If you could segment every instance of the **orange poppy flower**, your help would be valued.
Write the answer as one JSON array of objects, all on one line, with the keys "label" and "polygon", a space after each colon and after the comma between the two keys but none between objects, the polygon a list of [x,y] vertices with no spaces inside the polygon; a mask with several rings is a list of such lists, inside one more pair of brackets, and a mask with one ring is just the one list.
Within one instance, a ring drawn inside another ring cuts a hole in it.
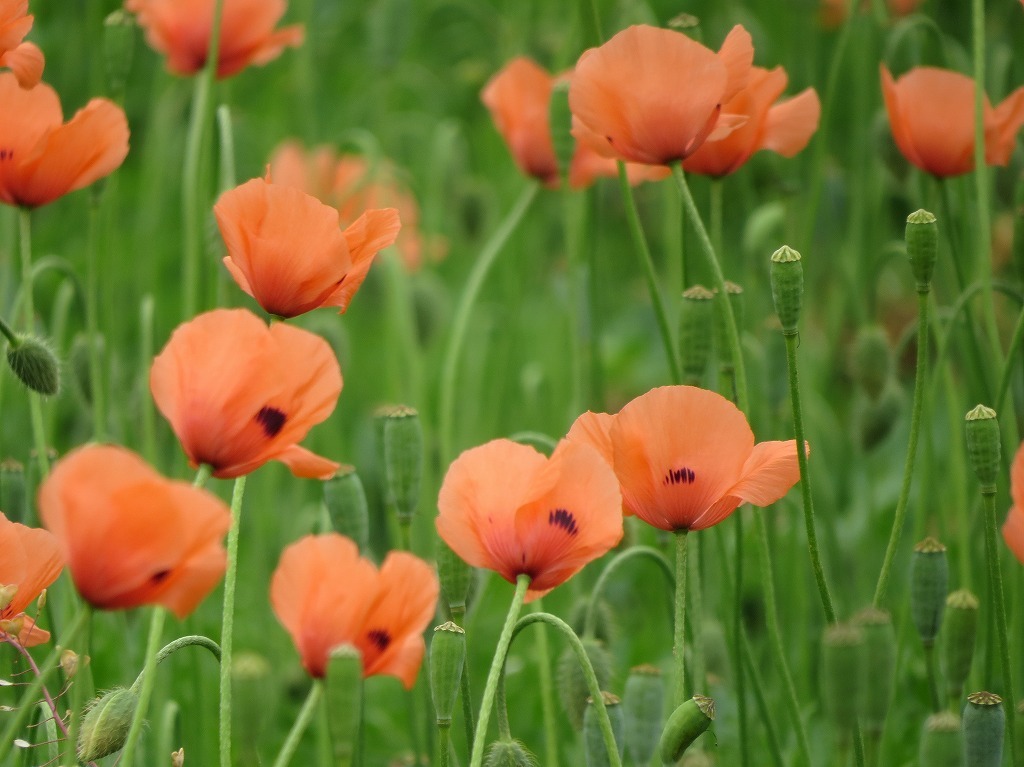
[{"label": "orange poppy flower", "polygon": [[55,536],[66,559],[76,588],[85,600],[99,609],[124,609],[159,603],[180,618],[187,617],[215,586],[226,570],[226,554],[222,542],[231,524],[228,506],[212,494],[183,482],[165,479],[134,453],[118,446],[91,444],[71,452],[58,462],[39,490],[38,503],[43,523]]},{"label": "orange poppy flower", "polygon": [[407,690],[413,687],[425,650],[422,633],[435,614],[440,585],[432,567],[407,552],[390,552],[379,572],[370,561],[360,556],[356,543],[336,533],[305,537],[285,548],[272,578],[270,595],[274,613],[292,637],[307,672],[316,679],[325,676],[330,649],[346,643],[360,650],[364,677],[380,674],[398,677]]},{"label": "orange poppy flower", "polygon": [[0,608],[0,641],[8,641],[13,638],[24,647],[32,646],[49,641],[50,633],[37,626],[32,618],[24,614],[30,603],[60,575],[65,563],[57,540],[51,533],[43,529],[30,528],[7,519],[4,514],[0,514],[0,586],[4,591],[4,599],[9,597],[10,601]]},{"label": "orange poppy flower", "polygon": [[[217,77],[224,78],[235,74],[251,64],[263,65],[278,57],[285,47],[294,47],[303,43],[304,33],[300,24],[274,30],[286,10],[286,0],[223,0]],[[215,4],[215,0],[126,0],[125,8],[137,14],[139,24],[145,28],[147,41],[154,50],[167,55],[167,70],[180,75],[192,75],[203,68],[207,59]]]},{"label": "orange poppy flower", "polygon": [[341,465],[297,446],[312,426],[326,419],[333,410],[342,387],[341,371],[329,344],[315,334],[279,322],[270,327],[245,309],[222,309],[204,313],[178,327],[151,367],[150,386],[156,405],[170,423],[192,465],[209,464],[215,477],[232,478],[251,472],[271,459],[285,463],[296,476],[326,479]]},{"label": "orange poppy flower", "polygon": [[272,183],[269,178],[249,181],[223,194],[213,208],[228,252],[224,262],[235,281],[269,313],[281,317],[294,317],[320,307],[337,306],[343,313],[367,274],[377,252],[393,243],[401,226],[397,209],[367,210],[344,231],[339,229],[339,212],[294,187]]},{"label": "orange poppy flower", "polygon": [[30,89],[21,89],[15,75],[0,71],[0,102],[4,109],[4,118],[0,122],[0,201],[12,205],[33,208],[49,203],[67,193],[81,188],[111,173],[120,166],[127,154],[129,133],[124,111],[108,99],[93,99],[67,123],[63,123],[63,114],[58,96],[50,86],[41,83]]},{"label": "orange poppy flower", "polygon": [[12,71],[23,88],[31,88],[39,82],[44,68],[44,57],[40,49],[31,42],[21,42],[33,25],[34,17],[27,14],[29,0],[0,0],[0,67],[7,67]]},{"label": "orange poppy flower", "polygon": [[[842,24],[848,16],[849,0],[821,0],[820,19],[823,26],[827,28],[833,28]],[[909,15],[922,5],[925,0],[886,0],[889,12],[892,16],[897,18]],[[870,0],[861,0],[860,11],[867,11],[870,7]]]},{"label": "orange poppy flower", "polygon": [[721,177],[736,171],[756,152],[763,150],[773,151],[785,157],[791,157],[803,149],[817,129],[820,115],[820,102],[814,89],[809,87],[796,96],[775,104],[776,99],[784,92],[788,79],[786,72],[780,67],[770,70],[752,66],[747,85],[722,106],[722,114],[745,118],[745,122],[721,140],[706,141],[682,163],[686,171],[714,177]]},{"label": "orange poppy flower", "polygon": [[[895,80],[883,64],[880,68],[883,93],[894,140],[906,159],[919,168],[939,178],[969,173],[974,167],[974,82],[972,78],[956,72],[930,67],[916,67]],[[1014,148],[1017,133],[1024,121],[1024,87],[1020,87],[993,109],[986,96],[984,106],[985,157],[987,165],[1007,165]]]},{"label": "orange poppy flower", "polygon": [[1024,565],[1024,442],[1015,455],[1010,474],[1012,506],[1002,528],[1003,537],[1007,545],[1019,561]]},{"label": "orange poppy flower", "polygon": [[494,570],[513,584],[522,573],[531,577],[527,602],[564,582],[589,562],[604,554],[619,542],[623,534],[620,496],[617,480],[602,457],[588,446],[562,441],[549,459],[529,446],[501,438],[464,452],[451,464],[440,490],[436,526],[441,537],[467,564]]},{"label": "orange poppy flower", "polygon": [[631,401],[616,415],[586,413],[578,418],[567,436],[568,441],[593,445],[610,461],[620,481],[624,510],[665,531],[705,529],[722,521],[744,501],[763,506],[776,502],[800,479],[795,440],[756,443],[743,412],[717,393],[690,386],[659,387]]},{"label": "orange poppy flower", "polygon": [[619,33],[601,47],[584,52],[577,64],[569,90],[569,103],[573,118],[573,135],[603,155],[645,164],[668,164],[688,157],[707,139],[723,138],[742,121],[720,115],[721,107],[746,85],[754,54],[750,35],[740,26],[733,27],[717,54],[679,32],[638,24]]}]

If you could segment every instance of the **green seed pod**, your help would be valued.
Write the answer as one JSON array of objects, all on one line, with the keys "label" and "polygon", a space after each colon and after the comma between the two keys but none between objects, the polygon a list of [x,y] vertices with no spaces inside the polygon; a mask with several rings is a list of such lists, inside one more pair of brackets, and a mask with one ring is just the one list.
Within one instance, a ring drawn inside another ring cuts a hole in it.
[{"label": "green seed pod", "polygon": [[[559,694],[564,709],[574,729],[578,730],[582,729],[584,712],[589,694],[589,690],[586,679],[574,652],[568,646],[560,657],[557,670]],[[612,657],[603,643],[597,640],[584,638],[582,644],[594,670],[600,688],[608,686],[612,674],[613,664]]]},{"label": "green seed pod", "polygon": [[977,631],[979,600],[969,590],[959,590],[951,593],[947,598],[942,631],[943,640],[941,645],[943,666],[947,685],[948,696],[954,700],[960,700],[966,680],[970,672],[974,654]]},{"label": "green seed pod", "polygon": [[623,699],[624,736],[625,746],[633,762],[638,765],[645,765],[650,763],[658,744],[664,713],[665,683],[660,669],[649,664],[632,668],[625,684]]},{"label": "green seed pod", "polygon": [[858,627],[851,624],[838,623],[825,628],[823,640],[823,688],[824,704],[836,727],[844,733],[850,730],[864,710],[865,686],[864,674],[865,646],[863,631]]},{"label": "green seed pod", "polygon": [[9,344],[7,352],[7,361],[14,374],[31,390],[45,396],[52,396],[58,394],[60,386],[60,365],[55,353],[44,339],[32,336],[21,336],[16,344]]},{"label": "green seed pod", "polygon": [[680,759],[687,748],[701,735],[706,731],[715,717],[715,705],[712,699],[704,696],[696,695],[675,709],[669,717],[659,743],[659,753],[663,764],[674,764]]},{"label": "green seed pod", "polygon": [[453,622],[449,621],[435,628],[430,648],[430,664],[429,669],[431,692],[438,725],[450,726],[453,711],[460,687],[466,653],[466,644],[465,631]]},{"label": "green seed pod", "polygon": [[936,217],[932,214],[922,209],[908,215],[905,233],[906,249],[917,284],[917,290],[921,293],[927,293],[930,289],[933,274],[937,256],[937,244],[938,238]]},{"label": "green seed pod", "polygon": [[865,664],[870,680],[870,684],[865,685],[865,705],[862,723],[867,732],[881,734],[892,693],[895,674],[896,640],[891,616],[887,611],[868,606],[854,617],[854,623],[861,629],[865,642]]},{"label": "green seed pod", "polygon": [[352,645],[344,644],[330,650],[325,681],[325,702],[335,763],[349,764],[355,753],[361,716],[363,684],[362,663],[360,651]]},{"label": "green seed pod", "polygon": [[0,463],[0,508],[10,520],[21,523],[26,523],[28,513],[25,472],[23,464],[12,459],[6,459]]},{"label": "green seed pod", "polygon": [[784,245],[771,256],[770,277],[775,308],[781,324],[784,335],[797,335],[798,325],[802,304],[803,282],[802,257],[796,250]]},{"label": "green seed pod", "polygon": [[1005,720],[1005,714],[1000,696],[989,692],[982,691],[968,695],[962,718],[965,763],[971,767],[1000,767],[1002,760]]},{"label": "green seed pod", "polygon": [[436,557],[439,580],[442,595],[448,606],[450,614],[457,618],[465,614],[469,592],[474,572],[472,568],[459,557],[447,544],[443,539],[437,538],[436,549]]},{"label": "green seed pod", "polygon": [[1000,463],[1000,433],[995,411],[980,404],[966,414],[966,438],[969,457],[979,481],[982,494],[994,494]]},{"label": "green seed pod", "polygon": [[929,716],[924,723],[919,750],[919,764],[923,767],[963,767],[963,741],[960,717],[952,712],[944,711]]},{"label": "green seed pod", "polygon": [[[599,724],[599,716],[592,699],[588,698],[584,714],[583,731],[586,767],[610,767],[611,763],[605,744],[603,733]],[[602,691],[601,695],[609,718],[620,762],[624,752],[624,718],[623,707],[619,698],[611,693]]]},{"label": "green seed pod", "polygon": [[871,400],[878,400],[893,372],[894,364],[894,355],[887,335],[884,329],[877,325],[863,327],[858,333],[854,341],[851,365],[853,377],[857,384],[862,387]]},{"label": "green seed pod", "polygon": [[934,538],[929,537],[915,545],[911,566],[911,617],[924,646],[929,648],[933,646],[942,623],[943,612],[948,592],[948,567],[946,547]]},{"label": "green seed pod", "polygon": [[698,385],[703,381],[712,350],[714,311],[714,293],[699,285],[695,285],[683,292],[680,313],[680,329],[679,340],[684,380],[687,384]]},{"label": "green seed pod", "polygon": [[400,523],[408,524],[416,512],[419,500],[424,455],[422,426],[416,409],[399,405],[386,414],[383,426],[383,438],[385,479],[389,495],[393,499]]},{"label": "green seed pod", "polygon": [[369,526],[368,505],[363,485],[354,467],[343,464],[335,474],[323,482],[323,496],[333,530],[355,541],[361,553],[365,553],[369,544]]},{"label": "green seed pod", "polygon": [[499,740],[489,745],[484,761],[485,767],[536,767],[537,763],[535,758],[519,740]]},{"label": "green seed pod", "polygon": [[123,94],[132,65],[137,25],[133,14],[128,13],[122,9],[118,9],[108,15],[104,21],[103,48],[108,87],[113,94]]},{"label": "green seed pod", "polygon": [[549,105],[549,111],[550,131],[559,174],[564,185],[568,183],[568,178],[572,160],[575,150],[575,140],[571,134],[572,118],[568,100],[569,84],[568,80],[559,80],[554,84]]},{"label": "green seed pod", "polygon": [[118,751],[123,747],[128,735],[138,702],[138,694],[131,688],[115,688],[90,702],[84,711],[77,744],[77,754],[80,761],[85,762],[94,761]]}]

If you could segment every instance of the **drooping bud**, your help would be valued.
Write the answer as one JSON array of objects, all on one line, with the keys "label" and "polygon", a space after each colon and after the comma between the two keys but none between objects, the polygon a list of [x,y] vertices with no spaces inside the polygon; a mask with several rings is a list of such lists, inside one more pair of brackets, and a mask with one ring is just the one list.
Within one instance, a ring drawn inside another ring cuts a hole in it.
[{"label": "drooping bud", "polygon": [[388,493],[394,502],[400,523],[409,524],[418,506],[423,465],[423,434],[418,412],[411,407],[397,406],[384,415],[383,437],[385,479]]},{"label": "drooping bud", "polygon": [[485,767],[536,767],[537,763],[535,758],[522,743],[517,740],[497,740],[489,746],[484,761]]},{"label": "drooping bud", "polygon": [[363,687],[361,654],[358,649],[348,643],[333,648],[329,651],[325,687],[325,698],[329,724],[329,730],[336,764],[350,764],[355,753],[361,716],[361,703]]},{"label": "drooping bud", "polygon": [[866,665],[871,682],[865,686],[865,705],[862,722],[866,731],[877,734],[881,733],[885,720],[892,692],[895,675],[896,639],[891,616],[887,611],[868,606],[854,617],[854,622],[861,630],[864,636]]},{"label": "drooping bud", "polygon": [[[582,728],[584,711],[589,694],[589,689],[586,679],[574,652],[568,646],[560,657],[557,670],[559,694],[565,711],[574,729],[578,730]],[[584,638],[581,642],[593,668],[599,687],[603,688],[607,686],[611,678],[613,663],[612,658],[604,643],[594,639]]]},{"label": "drooping bud", "polygon": [[863,676],[865,648],[863,631],[859,627],[846,623],[837,623],[826,628],[823,639],[823,686],[824,704],[837,728],[844,733],[851,730],[864,709],[864,681]]},{"label": "drooping bud", "polygon": [[951,593],[947,598],[942,631],[942,657],[948,696],[954,700],[959,700],[971,668],[974,654],[977,631],[979,601],[970,591],[963,589]]},{"label": "drooping bud", "polygon": [[971,767],[999,767],[1002,762],[1005,716],[1001,697],[993,693],[981,691],[968,695],[962,718],[965,763]]},{"label": "drooping bud", "polygon": [[125,743],[138,702],[138,694],[131,688],[116,688],[90,702],[84,712],[77,744],[78,759],[83,762],[91,762],[119,751]]},{"label": "drooping bud", "polygon": [[979,481],[982,494],[994,494],[996,481],[998,476],[1000,460],[1000,433],[995,411],[980,404],[966,414],[966,438],[969,457]]},{"label": "drooping bud", "polygon": [[894,365],[893,352],[887,335],[884,329],[876,324],[861,328],[854,341],[851,364],[853,378],[864,390],[872,400],[877,400],[881,394],[892,373]]},{"label": "drooping bud", "polygon": [[696,695],[675,709],[669,717],[659,742],[659,751],[663,764],[674,764],[681,758],[688,747],[702,734],[706,731],[715,717],[715,705],[712,699],[704,696]]},{"label": "drooping bud", "polygon": [[699,285],[695,285],[682,292],[682,303],[680,309],[680,326],[679,340],[684,382],[691,385],[699,385],[703,380],[712,351],[714,311],[714,293]]},{"label": "drooping bud", "polygon": [[21,463],[12,459],[7,459],[0,462],[0,510],[3,510],[11,521],[25,523],[28,511],[24,467]]},{"label": "drooping bud", "polygon": [[[599,722],[597,707],[592,698],[588,698],[584,714],[583,729],[586,767],[610,767],[611,763]],[[602,691],[601,696],[609,718],[620,762],[624,752],[624,714],[620,699],[611,693]]]},{"label": "drooping bud", "polygon": [[124,92],[128,75],[132,66],[137,25],[133,14],[128,13],[121,8],[109,14],[104,21],[104,33],[103,37],[104,59],[108,87],[115,96]]},{"label": "drooping bud", "polygon": [[362,553],[366,553],[369,543],[369,524],[368,505],[363,485],[354,467],[344,464],[328,479],[323,484],[324,502],[334,530],[354,541]]},{"label": "drooping bud", "polygon": [[634,763],[640,765],[649,764],[657,747],[662,726],[665,689],[665,683],[660,669],[649,664],[632,668],[625,684],[623,699],[624,731],[625,747]]},{"label": "drooping bud", "polygon": [[568,179],[575,148],[575,140],[571,134],[572,122],[572,114],[569,108],[569,79],[558,79],[554,84],[549,105],[549,116],[550,132],[559,174],[564,185],[568,183]]},{"label": "drooping bud", "polygon": [[450,726],[452,716],[460,685],[466,653],[466,642],[465,631],[453,622],[449,621],[435,628],[430,648],[430,662],[429,671],[431,692],[438,726]]},{"label": "drooping bud", "polygon": [[7,350],[7,360],[11,369],[27,388],[44,396],[54,396],[60,391],[60,365],[56,355],[46,341],[34,336],[20,336],[17,343],[10,343]]},{"label": "drooping bud", "polygon": [[934,538],[929,537],[915,545],[911,567],[911,617],[925,647],[932,647],[941,627],[943,612],[948,592],[948,567],[946,547]]},{"label": "drooping bud", "polygon": [[916,281],[918,292],[924,293],[929,292],[937,256],[937,245],[938,237],[936,216],[924,210],[918,210],[908,216],[905,233],[906,249]]},{"label": "drooping bud", "polygon": [[784,245],[771,256],[770,278],[775,309],[780,321],[784,335],[790,336],[798,334],[798,326],[802,303],[803,283],[802,257],[796,250]]},{"label": "drooping bud", "polygon": [[438,537],[436,541],[436,559],[441,592],[451,615],[458,622],[465,613],[471,584],[475,571],[451,549],[444,540]]},{"label": "drooping bud", "polygon": [[919,764],[931,767],[963,767],[963,741],[960,717],[952,712],[944,711],[928,716],[924,725],[919,750]]}]

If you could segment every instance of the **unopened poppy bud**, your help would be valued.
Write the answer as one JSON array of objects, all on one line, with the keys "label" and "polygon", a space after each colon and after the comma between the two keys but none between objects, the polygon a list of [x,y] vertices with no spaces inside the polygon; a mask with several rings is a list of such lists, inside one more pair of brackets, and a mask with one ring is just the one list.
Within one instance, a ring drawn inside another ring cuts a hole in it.
[{"label": "unopened poppy bud", "polygon": [[931,767],[963,767],[963,742],[960,717],[952,712],[944,711],[929,716],[924,723],[919,750],[919,765]]},{"label": "unopened poppy bud", "polygon": [[119,751],[123,746],[128,735],[138,702],[138,694],[133,688],[116,688],[90,702],[84,712],[77,744],[77,754],[80,761],[91,762]]},{"label": "unopened poppy bud", "polygon": [[822,680],[825,706],[837,728],[844,732],[850,730],[864,710],[864,681],[863,677],[865,646],[863,633],[860,628],[850,624],[838,623],[826,628],[823,639],[823,669]]},{"label": "unopened poppy bud", "polygon": [[927,293],[930,288],[937,256],[937,245],[938,237],[936,217],[928,211],[918,210],[908,216],[905,234],[906,249],[917,284],[918,292]]},{"label": "unopened poppy bud", "polygon": [[184,748],[182,747],[171,754],[171,767],[183,767],[185,758]]},{"label": "unopened poppy bud", "polygon": [[1001,697],[993,693],[982,691],[968,695],[962,718],[965,763],[971,767],[999,767],[1002,763],[1005,717]]},{"label": "unopened poppy bud", "polygon": [[862,630],[865,642],[865,663],[872,683],[865,685],[865,706],[863,716],[863,725],[869,733],[881,733],[891,696],[895,674],[896,640],[891,616],[887,611],[868,606],[854,617],[855,624]]},{"label": "unopened poppy bud", "polygon": [[854,342],[851,367],[854,380],[860,385],[872,400],[877,400],[882,393],[891,375],[894,366],[892,349],[887,335],[884,329],[876,325],[871,325],[863,328],[858,332]]},{"label": "unopened poppy bud", "polygon": [[663,764],[674,764],[680,759],[687,748],[701,735],[706,731],[715,717],[715,703],[711,698],[699,695],[695,696],[677,707],[669,717],[662,734],[659,745],[659,752]]},{"label": "unopened poppy bud", "polygon": [[10,584],[6,585],[0,586],[0,612],[6,609],[11,603],[18,590],[18,584]]},{"label": "unopened poppy bud", "polygon": [[954,700],[959,700],[972,665],[976,642],[979,604],[978,600],[969,590],[959,590],[951,593],[947,598],[942,631],[942,657],[947,686],[948,696]]},{"label": "unopened poppy bud", "polygon": [[48,594],[48,589],[43,588],[37,600],[37,608],[42,611],[46,605]]},{"label": "unopened poppy bud", "polygon": [[431,692],[438,726],[450,726],[453,711],[460,687],[466,653],[466,644],[465,631],[453,622],[449,621],[435,628],[430,648],[430,665],[429,669]]},{"label": "unopened poppy bud", "polygon": [[0,510],[3,510],[11,521],[22,523],[26,522],[27,510],[27,501],[24,465],[17,461],[10,459],[0,462]]},{"label": "unopened poppy bud", "polygon": [[104,34],[103,38],[104,60],[108,86],[112,94],[122,94],[125,88],[127,78],[132,66],[136,33],[135,16],[122,9],[118,9],[109,14],[104,21]]},{"label": "unopened poppy bud", "polygon": [[418,505],[423,464],[423,434],[418,412],[411,407],[399,406],[387,412],[383,425],[383,436],[385,479],[389,493],[395,504],[400,523],[408,524],[415,514]]},{"label": "unopened poppy bud", "polygon": [[458,620],[465,614],[469,592],[473,576],[473,569],[453,551],[443,539],[438,538],[436,545],[436,559],[441,592],[448,605],[450,614]]},{"label": "unopened poppy bud", "polygon": [[572,121],[572,114],[570,110],[568,97],[569,89],[569,80],[556,80],[553,86],[549,106],[549,116],[550,132],[559,174],[564,184],[568,177],[575,149],[575,141],[571,135]]},{"label": "unopened poppy bud", "polygon": [[979,481],[982,494],[994,494],[1000,460],[1000,433],[995,411],[980,404],[966,414],[966,438],[969,457]]},{"label": "unopened poppy bud", "polygon": [[911,566],[911,617],[925,647],[932,647],[942,624],[942,616],[948,592],[948,567],[946,547],[934,538],[929,537],[915,545]]},{"label": "unopened poppy bud", "polygon": [[625,746],[633,762],[639,765],[649,764],[657,747],[662,726],[665,685],[661,670],[649,664],[632,668],[625,684],[623,699],[624,736]]},{"label": "unopened poppy bud", "polygon": [[489,746],[484,761],[485,767],[536,767],[537,763],[536,759],[520,741],[511,739],[496,741]]},{"label": "unopened poppy bud", "polygon": [[35,336],[20,336],[17,343],[12,343],[8,346],[7,359],[10,368],[26,387],[33,391],[46,396],[56,395],[59,391],[60,383],[60,364],[55,354],[46,341]]},{"label": "unopened poppy bud", "polygon": [[337,765],[350,763],[355,752],[361,715],[362,681],[362,659],[359,650],[350,644],[344,644],[333,648],[329,651],[325,683],[326,703],[333,751]]},{"label": "unopened poppy bud", "polygon": [[685,384],[699,385],[703,380],[711,354],[713,334],[714,308],[714,293],[699,285],[695,285],[682,292],[682,302],[680,310],[680,333],[679,338],[682,366]]},{"label": "unopened poppy bud", "polygon": [[73,678],[77,673],[79,666],[80,656],[74,651],[66,648],[61,654],[59,663],[66,677]]},{"label": "unopened poppy bud", "polygon": [[802,302],[803,282],[802,258],[800,253],[785,244],[771,256],[770,278],[775,309],[780,321],[784,335],[790,336],[798,334],[798,325]]},{"label": "unopened poppy bud", "polygon": [[[565,711],[574,729],[578,730],[582,728],[584,712],[589,694],[589,689],[586,678],[574,652],[568,646],[560,657],[557,670],[559,694]],[[613,664],[612,658],[604,643],[596,639],[584,638],[581,643],[593,668],[599,687],[605,688],[611,679]]]},{"label": "unopened poppy bud", "polygon": [[[585,756],[586,767],[610,767],[611,763],[599,722],[597,707],[592,698],[588,698],[584,714],[583,729]],[[620,698],[609,692],[602,691],[601,696],[610,722],[620,761],[624,752],[624,716]]]},{"label": "unopened poppy bud", "polygon": [[365,552],[369,544],[369,532],[368,505],[363,485],[354,467],[343,464],[323,485],[324,499],[333,530],[354,541],[361,552]]}]

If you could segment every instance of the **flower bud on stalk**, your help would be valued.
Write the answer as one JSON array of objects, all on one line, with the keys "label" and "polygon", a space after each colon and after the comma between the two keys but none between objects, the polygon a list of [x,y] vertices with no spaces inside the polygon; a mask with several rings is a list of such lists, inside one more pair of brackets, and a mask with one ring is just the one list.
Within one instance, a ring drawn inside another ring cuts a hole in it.
[{"label": "flower bud on stalk", "polygon": [[645,765],[650,763],[658,743],[662,725],[665,685],[661,670],[649,664],[632,668],[626,682],[623,698],[624,737],[625,745],[633,762],[639,765]]},{"label": "flower bud on stalk", "polygon": [[771,255],[770,277],[775,308],[781,324],[784,335],[790,336],[798,334],[798,325],[802,304],[803,282],[802,258],[800,253],[785,245]]},{"label": "flower bud on stalk", "polygon": [[715,702],[710,698],[697,695],[678,706],[668,719],[659,744],[659,751],[663,764],[674,764],[682,757],[686,749],[701,735],[706,731],[715,717]]},{"label": "flower bud on stalk", "polygon": [[368,505],[363,485],[354,467],[345,465],[340,467],[334,475],[323,483],[324,502],[328,512],[333,529],[356,543],[361,553],[366,553],[369,543]]},{"label": "flower bud on stalk", "polygon": [[999,767],[1002,762],[1005,716],[1001,698],[995,694],[983,691],[970,694],[963,712],[964,758],[968,767]]},{"label": "flower bud on stalk", "polygon": [[937,221],[934,215],[924,210],[918,210],[908,216],[905,234],[906,249],[917,284],[917,290],[921,293],[929,293],[937,255]]},{"label": "flower bud on stalk", "polygon": [[866,668],[870,670],[871,683],[865,686],[865,707],[862,722],[867,732],[874,735],[881,735],[892,692],[895,675],[896,640],[891,615],[886,611],[872,607],[868,607],[860,612],[853,620],[863,633],[865,644]]},{"label": "flower bud on stalk", "polygon": [[404,406],[399,406],[384,414],[383,436],[385,478],[388,492],[395,504],[400,525],[409,525],[418,505],[423,464],[423,438],[422,427],[417,410]]},{"label": "flower bud on stalk", "polygon": [[915,545],[911,567],[911,617],[925,647],[929,648],[933,646],[942,623],[943,610],[948,593],[948,567],[946,547],[934,538],[929,537]]},{"label": "flower bud on stalk", "polygon": [[919,747],[919,764],[931,767],[964,767],[963,754],[963,741],[960,717],[953,712],[943,711],[929,716],[925,722]]},{"label": "flower bud on stalk", "polygon": [[714,293],[699,285],[695,285],[682,292],[682,303],[680,309],[680,329],[679,340],[684,383],[691,385],[700,385],[703,380],[712,351],[714,311]]},{"label": "flower bud on stalk", "polygon": [[[599,723],[599,716],[596,705],[591,698],[588,698],[583,720],[583,730],[586,767],[610,767],[611,761],[608,755],[602,730]],[[610,721],[613,734],[620,761],[624,752],[624,714],[620,699],[611,693],[602,691],[602,699]]]},{"label": "flower bud on stalk", "polygon": [[823,639],[823,686],[824,702],[833,722],[845,738],[864,709],[865,683],[863,676],[865,648],[863,631],[859,627],[849,624],[837,623],[826,628]]},{"label": "flower bud on stalk", "polygon": [[347,643],[330,650],[325,681],[325,698],[330,734],[336,764],[349,764],[355,753],[361,715],[361,701],[363,688],[361,655],[358,649]]},{"label": "flower bud on stalk", "polygon": [[536,767],[536,760],[530,752],[517,740],[501,740],[493,743],[489,746],[484,762],[485,767]]},{"label": "flower bud on stalk", "polygon": [[969,457],[980,484],[982,494],[994,494],[996,481],[998,476],[1000,460],[1000,433],[995,411],[980,404],[966,414],[965,420],[966,438]]},{"label": "flower bud on stalk", "polygon": [[10,340],[6,356],[10,368],[26,387],[35,392],[45,396],[52,396],[59,393],[60,383],[60,365],[56,355],[45,340],[32,336],[19,336],[15,342]]},{"label": "flower bud on stalk", "polygon": [[438,726],[450,727],[452,716],[460,685],[466,653],[466,642],[465,631],[454,622],[448,621],[434,629],[433,639],[430,645],[430,664],[429,668],[431,692]]},{"label": "flower bud on stalk", "polygon": [[83,762],[91,762],[118,751],[123,747],[128,735],[138,702],[138,693],[131,688],[115,688],[90,703],[85,709],[77,744],[78,759]]},{"label": "flower bud on stalk", "polygon": [[437,537],[436,548],[436,556],[438,573],[441,591],[443,597],[448,606],[450,615],[458,622],[465,613],[471,584],[474,573],[473,569],[452,550],[443,539]]},{"label": "flower bud on stalk", "polygon": [[974,653],[977,631],[979,601],[970,591],[963,589],[951,593],[947,598],[942,631],[942,657],[947,686],[947,693],[950,699],[958,701],[962,694],[965,682],[970,672]]},{"label": "flower bud on stalk", "polygon": [[3,510],[11,521],[25,524],[28,511],[24,465],[17,461],[10,459],[0,461],[0,510]]}]

